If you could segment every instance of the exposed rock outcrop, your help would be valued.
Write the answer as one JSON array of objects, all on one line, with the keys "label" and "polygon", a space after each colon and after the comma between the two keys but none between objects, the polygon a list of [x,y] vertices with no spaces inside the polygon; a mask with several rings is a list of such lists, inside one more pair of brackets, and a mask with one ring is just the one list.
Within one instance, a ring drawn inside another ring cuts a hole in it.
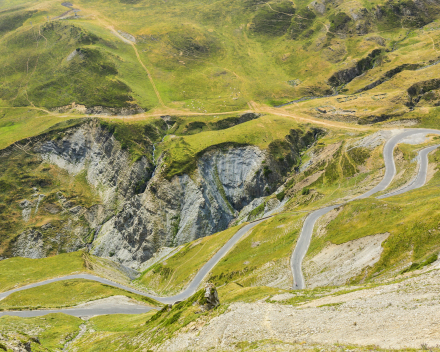
[{"label": "exposed rock outcrop", "polygon": [[205,285],[205,291],[204,295],[205,301],[206,302],[203,307],[206,311],[214,308],[221,304],[218,295],[215,285],[211,283],[209,283]]},{"label": "exposed rock outcrop", "polygon": [[[152,159],[153,147],[145,146],[145,154],[134,161],[128,150],[122,148],[110,126],[97,120],[86,120],[85,122],[58,132],[39,137],[27,143],[28,153],[32,152],[36,163],[41,162],[55,165],[90,188],[90,199],[94,199],[95,204],[86,204],[68,192],[61,189],[45,188],[45,196],[35,190],[30,200],[22,199],[18,205],[25,220],[31,221],[38,211],[39,216],[47,216],[46,225],[23,231],[12,245],[12,255],[42,257],[49,254],[75,250],[86,247],[95,255],[110,258],[116,262],[136,270],[161,247],[174,247],[228,228],[237,218],[240,212],[245,209],[239,218],[243,220],[257,217],[282,205],[278,199],[265,199],[280,186],[286,175],[298,161],[300,151],[309,147],[322,131],[313,128],[306,132],[299,130],[291,130],[284,140],[275,140],[265,152],[256,146],[225,144],[210,147],[195,157],[196,168],[189,174],[182,174],[167,178],[166,157],[158,156],[157,165],[152,165]],[[240,123],[259,116],[249,114],[239,118]],[[262,212],[252,212],[254,208],[262,204]]]},{"label": "exposed rock outcrop", "polygon": [[45,141],[36,145],[34,151],[40,154],[42,159],[67,171],[73,176],[85,171],[87,181],[100,195],[106,208],[112,208],[133,196],[135,192],[135,183],[141,180],[151,177],[150,164],[145,156],[132,163],[128,151],[121,149],[120,143],[105,129],[95,120],[75,128],[66,131],[64,137],[58,140]]},{"label": "exposed rock outcrop", "polygon": [[333,87],[338,87],[348,83],[358,76],[359,76],[370,69],[372,69],[376,63],[379,59],[382,53],[382,49],[375,49],[366,57],[360,60],[352,67],[335,72],[328,80],[329,85]]},{"label": "exposed rock outcrop", "polygon": [[[419,82],[417,82],[407,89],[409,100],[407,105],[411,107],[416,106],[419,101],[429,93],[436,90],[440,89],[440,79],[436,78],[428,80]],[[439,103],[440,106],[440,100]]]},{"label": "exposed rock outcrop", "polygon": [[[96,120],[85,120],[85,122],[69,128],[40,136],[27,140],[24,147],[18,148],[10,147],[2,151],[1,157],[7,158],[13,155],[20,160],[17,154],[21,153],[35,165],[43,164],[48,171],[47,163],[55,165],[67,172],[72,182],[81,183],[83,187],[90,187],[90,199],[94,198],[98,204],[84,206],[84,199],[78,198],[78,193],[56,189],[60,181],[55,181],[54,176],[48,173],[34,178],[45,187],[45,194],[40,193],[36,187],[24,190],[27,198],[17,201],[17,207],[20,212],[23,226],[15,237],[11,236],[11,241],[5,253],[8,256],[23,256],[33,258],[44,257],[52,253],[69,252],[85,247],[93,238],[99,226],[122,208],[123,204],[137,193],[140,183],[145,184],[151,176],[153,166],[144,155],[133,162],[129,151],[121,148],[121,144],[108,129]],[[50,219],[51,226],[34,227],[36,217]],[[33,228],[27,228],[29,223]]]},{"label": "exposed rock outcrop", "polygon": [[33,229],[31,229],[24,232],[19,235],[16,241],[15,246],[14,256],[18,256],[30,258],[34,259],[46,257],[46,252],[44,249],[44,243],[42,234],[40,232]]},{"label": "exposed rock outcrop", "polygon": [[[145,110],[138,106],[134,105],[127,107],[118,108],[101,106],[95,106],[87,107],[84,105],[74,103],[64,106],[58,107],[52,110],[60,113],[71,112],[75,112],[83,114],[95,115],[104,116],[122,116],[139,114],[145,112]],[[69,57],[73,57],[76,56],[77,50],[76,50],[69,55],[68,60],[69,62]]]},{"label": "exposed rock outcrop", "polygon": [[269,194],[266,189],[280,177],[274,173],[267,177],[262,171],[267,155],[256,147],[248,146],[221,150],[213,150],[206,153],[199,159],[197,169],[191,177],[187,175],[175,176],[169,181],[162,176],[159,170],[152,179],[144,193],[134,197],[124,205],[124,209],[102,227],[99,237],[95,243],[92,251],[96,255],[113,257],[125,265],[135,267],[152,256],[155,251],[164,246],[175,246],[226,229],[231,221],[237,216],[239,211],[253,200]]}]

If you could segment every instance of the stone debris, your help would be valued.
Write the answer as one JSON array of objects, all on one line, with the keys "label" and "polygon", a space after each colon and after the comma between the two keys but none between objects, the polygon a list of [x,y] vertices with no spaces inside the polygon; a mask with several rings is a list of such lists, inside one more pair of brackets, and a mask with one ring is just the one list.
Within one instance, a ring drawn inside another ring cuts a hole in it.
[{"label": "stone debris", "polygon": [[43,236],[40,232],[34,229],[30,229],[21,233],[17,238],[15,243],[13,255],[16,256],[25,257],[33,259],[36,259],[45,257],[44,243]]},{"label": "stone debris", "polygon": [[[381,348],[419,348],[423,344],[435,347],[440,339],[439,319],[440,313],[440,279],[439,270],[431,270],[419,276],[415,276],[402,282],[321,298],[296,307],[286,304],[260,302],[256,303],[232,303],[225,313],[210,320],[210,322],[190,331],[182,332],[161,346],[160,351],[213,351],[240,350],[237,346],[244,342],[258,346],[263,340],[274,340],[284,343],[277,351],[292,350],[292,344],[296,345],[300,342],[328,346],[337,344],[376,345]],[[272,298],[282,301],[284,297],[277,295]],[[287,294],[286,299],[292,298]]]},{"label": "stone debris", "polygon": [[337,286],[346,284],[351,278],[361,274],[362,270],[368,267],[372,267],[380,258],[383,251],[382,243],[388,238],[389,233],[383,233],[364,237],[338,245],[333,244],[329,244],[317,254],[311,258],[309,257],[303,262],[303,268],[308,288],[314,288],[320,286]]}]

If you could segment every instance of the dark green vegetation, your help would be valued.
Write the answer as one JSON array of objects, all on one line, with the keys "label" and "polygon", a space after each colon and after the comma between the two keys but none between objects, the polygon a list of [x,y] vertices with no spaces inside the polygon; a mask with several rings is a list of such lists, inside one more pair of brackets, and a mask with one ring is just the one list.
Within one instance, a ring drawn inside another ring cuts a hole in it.
[{"label": "dark green vegetation", "polygon": [[[320,129],[300,126],[289,118],[266,115],[236,124],[246,114],[239,117],[228,117],[221,120],[210,120],[204,125],[198,120],[192,119],[186,125],[207,126],[198,134],[184,135],[188,128],[177,127],[176,133],[180,132],[181,136],[163,140],[158,150],[166,152],[166,177],[170,178],[175,175],[193,172],[199,157],[208,150],[235,146],[254,145],[263,149],[267,149],[279,168],[281,173],[287,173],[299,160],[299,153],[309,147],[313,142],[325,133]],[[227,126],[234,123],[233,127],[218,132],[209,126]],[[263,174],[268,177],[272,171],[266,166]]]},{"label": "dark green vegetation", "polygon": [[408,88],[408,93],[410,97],[410,101],[407,105],[414,106],[422,99],[428,102],[432,100],[436,103],[437,107],[440,102],[437,95],[433,91],[440,89],[440,79],[433,79],[425,81],[419,82],[415,84]]},{"label": "dark green vegetation", "polygon": [[27,19],[31,18],[33,14],[38,11],[28,11],[18,10],[16,11],[8,12],[8,11],[0,13],[0,35],[16,29],[23,25],[23,24]]},{"label": "dark green vegetation", "polygon": [[121,144],[121,148],[129,151],[133,161],[135,161],[144,156],[152,162],[153,144],[160,142],[162,138],[165,134],[168,127],[166,123],[161,118],[155,118],[157,119],[144,120],[134,123],[125,123],[120,120],[100,120],[100,125],[115,137]]},{"label": "dark green vegetation", "polygon": [[267,2],[258,7],[251,22],[250,30],[256,34],[270,36],[280,36],[285,34],[287,30],[291,25],[292,20],[292,16],[294,16],[295,10],[290,1],[285,1],[281,2],[272,2],[274,3]]},{"label": "dark green vegetation", "polygon": [[[330,189],[334,189],[334,187],[351,187],[356,180],[365,178],[370,171],[363,173],[358,170],[371,155],[371,151],[367,149],[358,147],[352,148],[346,148],[342,142],[331,158],[321,161],[310,166],[305,172],[300,174],[293,179],[297,182],[300,182],[306,178],[313,175],[320,175],[317,179],[301,190],[301,195],[309,195],[311,187],[317,192],[325,194]],[[294,186],[296,182],[292,181],[287,184],[288,190]],[[289,190],[288,194],[293,195]]]},{"label": "dark green vegetation", "polygon": [[96,47],[91,47],[92,44],[97,44],[100,40],[97,36],[78,26],[56,22],[50,22],[37,27],[8,37],[2,44],[1,74],[3,83],[0,89],[0,97],[15,106],[26,106],[33,105],[50,108],[68,105],[73,102],[88,106],[100,105],[114,107],[129,107],[134,104],[130,87],[117,78],[118,72],[116,64],[117,58]]}]

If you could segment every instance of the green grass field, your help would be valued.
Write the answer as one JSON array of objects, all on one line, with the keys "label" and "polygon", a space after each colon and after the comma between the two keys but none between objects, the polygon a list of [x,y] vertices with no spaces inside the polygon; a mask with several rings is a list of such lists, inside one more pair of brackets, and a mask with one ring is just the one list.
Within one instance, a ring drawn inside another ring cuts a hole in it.
[{"label": "green grass field", "polygon": [[79,252],[68,253],[46,258],[38,259],[33,259],[17,257],[0,261],[0,291],[3,292],[21,286],[55,277],[78,273],[85,271],[83,254],[80,250]]},{"label": "green grass field", "polygon": [[[403,64],[435,61],[439,32],[436,20],[437,5],[429,4],[431,11],[425,12],[412,8],[413,15],[409,18],[393,12],[392,5],[381,0],[351,4],[347,1],[328,6],[322,15],[304,1],[271,1],[267,3],[248,1],[237,3],[230,0],[166,3],[141,1],[131,2],[118,2],[81,0],[73,5],[81,10],[76,17],[71,13],[65,18],[58,17],[69,9],[52,0],[42,3],[15,1],[3,2],[0,14],[3,24],[0,28],[3,70],[0,98],[12,106],[34,106],[56,107],[72,103],[121,107],[135,104],[149,110],[158,107],[198,112],[221,112],[247,109],[249,102],[255,101],[270,105],[275,105],[304,96],[329,94],[332,90],[327,81],[334,72],[345,68],[354,61],[359,61],[376,49],[394,49],[380,55],[378,64],[366,64],[367,75],[356,78],[342,89],[351,94],[379,78],[388,70]],[[364,19],[356,22],[348,14],[352,11],[359,11],[365,6]],[[401,88],[391,78],[381,90]],[[376,4],[383,6],[384,15],[377,19],[374,14]],[[395,77],[410,74],[413,79],[420,79],[420,74],[404,71]],[[55,94],[59,88],[63,88],[63,94]],[[70,57],[76,49],[78,54]]]},{"label": "green grass field", "polygon": [[140,278],[135,281],[135,283],[153,290],[161,295],[169,295],[180,292],[190,281],[205,263],[234,235],[243,225],[239,225],[228,229],[219,233],[196,240],[187,244],[176,254],[164,261],[155,264],[145,271]]},{"label": "green grass field", "polygon": [[68,121],[74,119],[76,116],[60,117],[56,115],[51,115],[44,111],[31,108],[4,108],[0,107],[0,149],[3,149],[16,142],[26,138],[33,137],[45,131],[59,123]]},{"label": "green grass field", "polygon": [[[6,316],[0,317],[0,334],[10,338],[25,342],[31,342],[32,351],[50,351],[62,349],[65,344],[76,336],[79,331],[79,326],[84,322],[79,318],[64,314],[58,313],[56,314],[49,314],[43,317],[27,318],[21,318],[13,316]],[[38,337],[40,344],[35,342],[35,337]]]},{"label": "green grass field", "polygon": [[158,306],[158,303],[151,299],[116,288],[93,281],[81,279],[72,279],[53,283],[13,293],[0,302],[0,310],[24,310],[48,308],[46,309],[56,308],[71,307],[83,303],[117,295],[121,295],[129,297],[152,306]]},{"label": "green grass field", "polygon": [[232,282],[236,282],[246,287],[253,286],[262,286],[266,284],[261,282],[261,278],[267,273],[277,273],[282,272],[290,278],[289,259],[295,244],[301,228],[303,219],[306,213],[290,213],[286,212],[275,216],[263,222],[252,229],[249,234],[238,243],[220,262],[211,272],[208,280],[218,286]]}]

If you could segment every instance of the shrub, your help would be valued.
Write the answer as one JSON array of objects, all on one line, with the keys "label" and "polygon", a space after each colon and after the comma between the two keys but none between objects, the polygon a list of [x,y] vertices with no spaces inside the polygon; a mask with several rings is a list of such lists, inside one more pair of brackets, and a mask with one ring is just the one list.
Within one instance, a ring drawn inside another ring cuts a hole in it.
[{"label": "shrub", "polygon": [[283,192],[278,193],[276,196],[279,201],[282,201],[284,199],[285,195],[285,191],[281,191]]}]

